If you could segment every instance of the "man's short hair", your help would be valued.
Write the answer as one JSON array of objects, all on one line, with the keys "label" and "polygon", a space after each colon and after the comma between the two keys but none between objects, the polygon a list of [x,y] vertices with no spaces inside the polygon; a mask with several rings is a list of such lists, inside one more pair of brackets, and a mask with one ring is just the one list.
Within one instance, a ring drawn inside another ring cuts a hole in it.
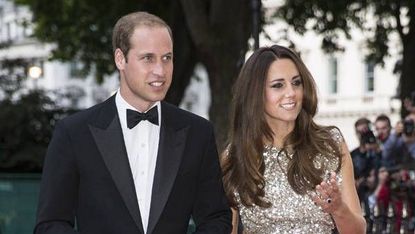
[{"label": "man's short hair", "polygon": [[356,121],[354,127],[355,125],[355,129],[358,127],[356,126],[362,125],[364,124],[369,126],[371,122],[368,119],[363,117],[364,118],[360,118]]},{"label": "man's short hair", "polygon": [[112,41],[113,53],[118,47],[123,53],[125,57],[128,53],[131,46],[130,39],[136,27],[140,26],[153,27],[163,27],[167,29],[169,33],[171,40],[172,38],[172,33],[171,29],[164,20],[157,16],[146,12],[138,11],[140,12],[134,12],[126,15],[120,18],[115,25],[113,31],[112,37]]},{"label": "man's short hair", "polygon": [[383,121],[387,122],[389,127],[391,127],[391,123],[389,117],[387,115],[383,114],[379,115],[376,119],[375,122],[382,121]]}]

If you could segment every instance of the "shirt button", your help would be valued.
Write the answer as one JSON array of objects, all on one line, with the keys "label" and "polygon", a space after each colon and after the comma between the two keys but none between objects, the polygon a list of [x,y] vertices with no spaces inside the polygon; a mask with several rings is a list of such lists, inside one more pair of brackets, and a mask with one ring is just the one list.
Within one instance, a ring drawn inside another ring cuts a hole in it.
[{"label": "shirt button", "polygon": [[140,171],[142,172],[139,174],[144,175],[144,171]]},{"label": "shirt button", "polygon": [[144,142],[143,144],[142,142],[141,147],[144,148],[145,146]]}]

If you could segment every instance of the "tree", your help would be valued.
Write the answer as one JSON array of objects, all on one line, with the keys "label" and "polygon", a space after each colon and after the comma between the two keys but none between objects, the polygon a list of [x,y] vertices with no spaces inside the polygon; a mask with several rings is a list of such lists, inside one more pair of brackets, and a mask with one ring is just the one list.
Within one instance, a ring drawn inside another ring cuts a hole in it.
[{"label": "tree", "polygon": [[[21,92],[24,85],[22,82],[27,77],[26,70],[31,61],[23,59],[12,59],[10,60],[3,60],[0,69],[0,89],[2,98],[0,100],[0,172],[37,172],[41,171],[43,161],[46,151],[47,146],[51,137],[54,125],[57,120],[70,113],[74,113],[74,109],[60,108],[50,97],[46,91],[39,89],[31,90],[28,92]],[[56,93],[57,95],[62,94],[61,99],[66,98],[72,98],[63,93]]]},{"label": "tree", "polygon": [[[276,16],[286,21],[298,33],[302,35],[310,29],[323,36],[322,46],[327,52],[331,52],[342,49],[338,42],[339,37],[342,35],[349,39],[351,39],[350,30],[353,26],[372,33],[367,39],[367,47],[369,51],[367,55],[367,60],[379,64],[383,65],[385,57],[389,56],[389,39],[392,33],[398,33],[402,46],[401,57],[397,63],[397,69],[400,73],[400,78],[398,94],[402,101],[406,98],[410,96],[411,91],[415,91],[415,81],[413,71],[413,67],[415,67],[415,1],[411,0],[341,0],[337,1],[325,0],[286,0],[283,6],[276,12]],[[367,17],[368,13],[373,13],[373,18],[369,19]],[[406,113],[402,111],[402,116]]]},{"label": "tree", "polygon": [[230,99],[232,82],[236,77],[243,62],[248,46],[248,39],[251,33],[251,13],[249,0],[188,0],[174,1],[164,0],[156,1],[110,0],[73,0],[59,1],[37,0],[13,0],[17,3],[29,5],[33,13],[33,21],[35,25],[35,36],[42,41],[56,43],[56,48],[53,52],[53,58],[65,61],[72,60],[82,61],[84,74],[94,71],[98,81],[102,81],[104,76],[116,72],[112,56],[111,39],[112,28],[118,18],[123,15],[133,11],[142,10],[156,14],[165,20],[172,27],[174,42],[174,76],[172,85],[166,99],[175,105],[179,104],[188,85],[196,63],[200,62],[204,64],[208,72],[211,90],[212,102],[210,109],[210,119],[214,123],[219,145],[224,144],[227,125],[227,115]]},{"label": "tree", "polygon": [[250,8],[250,1],[230,0],[213,0],[209,1],[195,0],[181,0],[190,34],[201,62],[206,66],[209,78],[211,92],[212,102],[210,110],[210,118],[215,125],[219,149],[222,150],[226,139],[226,132],[228,124],[227,114],[229,113],[229,106],[231,98],[231,87],[244,61],[248,46],[247,41],[251,35],[252,29],[251,25],[252,17],[252,12]]}]

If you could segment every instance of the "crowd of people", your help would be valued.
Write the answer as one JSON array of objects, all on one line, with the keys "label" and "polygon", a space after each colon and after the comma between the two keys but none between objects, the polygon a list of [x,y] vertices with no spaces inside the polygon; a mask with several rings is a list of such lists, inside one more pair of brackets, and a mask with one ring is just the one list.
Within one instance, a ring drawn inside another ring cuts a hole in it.
[{"label": "crowd of people", "polygon": [[367,228],[371,233],[376,229],[390,229],[390,233],[398,233],[401,229],[414,231],[415,219],[414,215],[415,193],[415,130],[414,126],[415,118],[415,114],[410,112],[403,120],[399,121],[393,125],[387,115],[382,114],[376,117],[373,123],[368,118],[360,118],[355,123],[355,129],[359,142],[359,146],[352,150],[351,153],[353,163],[356,186],[361,204],[368,224]]}]

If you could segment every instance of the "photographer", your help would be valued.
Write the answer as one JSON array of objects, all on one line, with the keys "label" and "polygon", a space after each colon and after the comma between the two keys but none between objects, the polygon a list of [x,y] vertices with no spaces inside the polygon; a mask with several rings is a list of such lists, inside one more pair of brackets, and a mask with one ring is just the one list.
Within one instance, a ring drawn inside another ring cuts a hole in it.
[{"label": "photographer", "polygon": [[403,122],[397,124],[395,131],[399,137],[400,136],[397,140],[397,154],[396,154],[399,158],[398,162],[402,164],[405,169],[415,169],[415,114],[411,113],[405,118]]},{"label": "photographer", "polygon": [[375,136],[371,130],[370,127],[371,122],[365,118],[359,118],[355,123],[355,129],[357,136],[359,140],[359,146],[351,152],[355,175],[356,180],[359,186],[359,181],[367,177],[371,169],[378,169],[381,164],[381,151]]},{"label": "photographer", "polygon": [[409,113],[415,113],[415,91],[412,91],[409,96],[404,99],[403,105],[405,108]]}]

